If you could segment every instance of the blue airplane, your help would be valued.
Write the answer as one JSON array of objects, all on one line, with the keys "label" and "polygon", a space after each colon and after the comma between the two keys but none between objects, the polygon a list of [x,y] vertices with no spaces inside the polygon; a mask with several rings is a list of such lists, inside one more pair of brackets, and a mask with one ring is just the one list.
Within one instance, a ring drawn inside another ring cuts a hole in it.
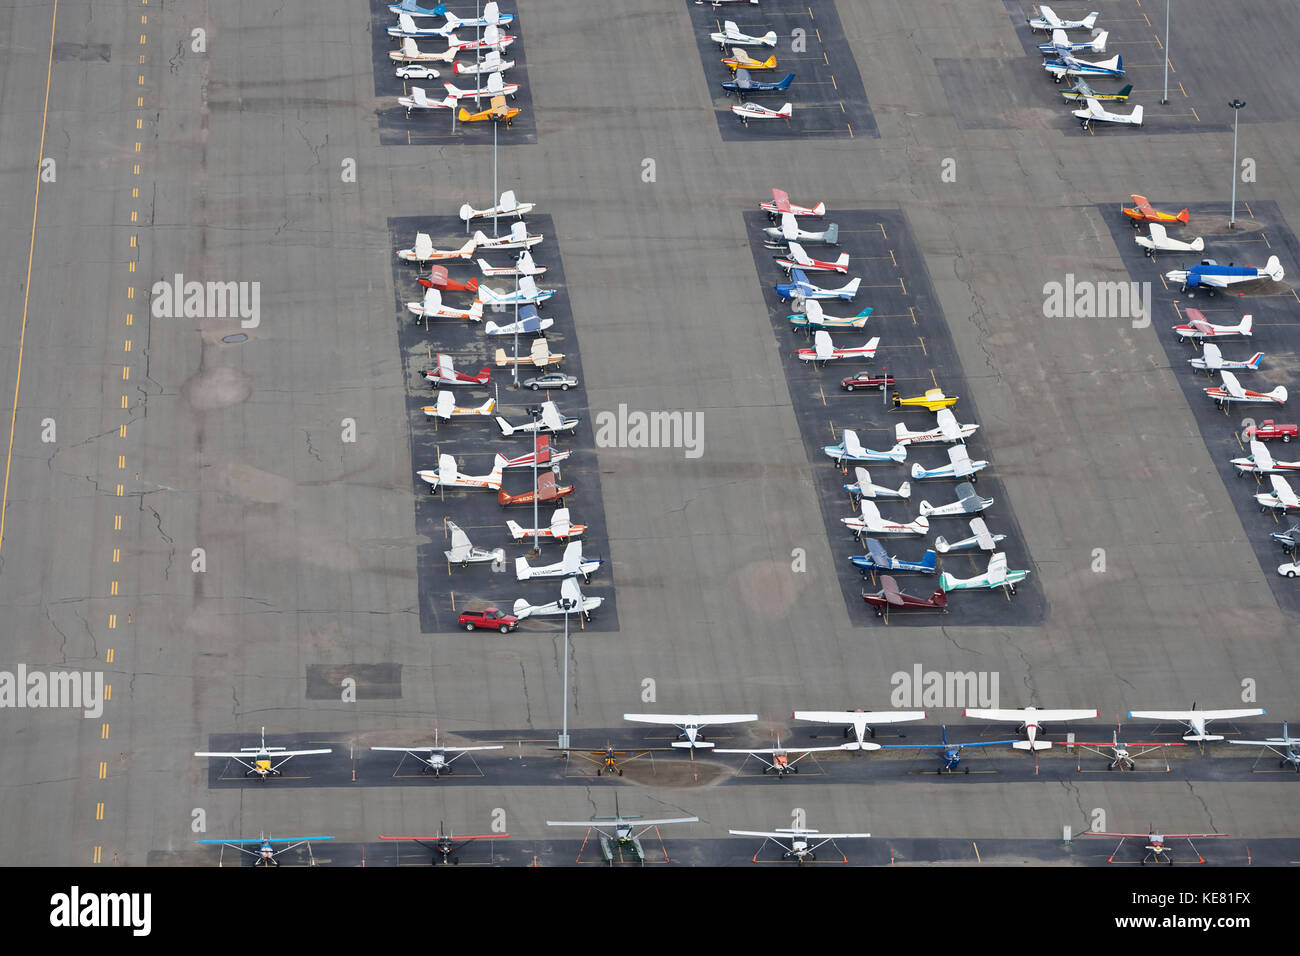
[{"label": "blue airplane", "polygon": [[[416,0],[403,0],[398,4],[390,4],[387,9],[394,14],[405,14],[417,17],[443,17],[450,21],[456,22],[457,26],[472,27],[485,27],[492,24],[503,26],[510,24],[514,18],[514,14],[501,14],[494,11],[494,19],[486,8],[478,19],[462,19],[448,14],[446,5],[441,3],[431,8],[420,6]],[[494,9],[497,4],[492,4]]]},{"label": "blue airplane", "polygon": [[[935,755],[940,761],[942,765],[935,773],[954,772],[961,761],[961,750],[966,747],[979,747],[1014,744],[1016,740],[981,741],[968,743],[950,743],[946,736],[946,726],[941,726],[941,736],[942,742],[938,744],[882,745],[882,749],[910,749],[939,751]],[[965,767],[964,773],[970,773],[969,767]]]},{"label": "blue airplane", "polygon": [[932,549],[927,550],[919,562],[909,562],[888,554],[881,543],[877,539],[866,538],[867,554],[850,556],[849,560],[856,567],[862,570],[865,576],[873,571],[900,571],[933,574],[937,572],[937,553]]},{"label": "blue airplane", "polygon": [[1199,264],[1185,270],[1173,270],[1165,274],[1168,280],[1182,282],[1182,291],[1192,288],[1205,287],[1212,295],[1215,289],[1221,289],[1237,283],[1247,282],[1266,277],[1278,282],[1283,280],[1285,272],[1277,255],[1272,255],[1264,267],[1226,265],[1222,265],[1211,259],[1202,260]]},{"label": "blue airplane", "polygon": [[[306,844],[310,855],[310,843],[333,840],[333,836],[319,836],[271,839],[264,836],[257,839],[212,839],[195,841],[201,845],[220,845],[224,847],[230,847],[255,858],[254,866],[268,867],[281,865],[274,857],[298,846]],[[245,849],[246,845],[258,845],[257,851]],[[275,849],[273,844],[289,844],[279,849]]]},{"label": "blue airplane", "polygon": [[796,75],[792,73],[788,74],[780,81],[770,82],[753,81],[747,69],[737,69],[734,79],[721,82],[722,88],[729,93],[735,93],[738,97],[763,93],[783,93],[788,90]]},{"label": "blue airplane", "polygon": [[1044,69],[1053,75],[1055,82],[1059,83],[1065,76],[1121,77],[1125,75],[1121,56],[1117,55],[1109,60],[1100,62],[1082,61],[1069,54],[1063,54],[1060,58],[1046,60],[1043,64]]},{"label": "blue airplane", "polygon": [[812,283],[802,269],[794,268],[791,272],[791,283],[777,283],[774,288],[783,301],[789,299],[826,299],[837,298],[847,302],[855,297],[861,282],[861,278],[854,278],[840,288],[834,289],[823,288]]}]

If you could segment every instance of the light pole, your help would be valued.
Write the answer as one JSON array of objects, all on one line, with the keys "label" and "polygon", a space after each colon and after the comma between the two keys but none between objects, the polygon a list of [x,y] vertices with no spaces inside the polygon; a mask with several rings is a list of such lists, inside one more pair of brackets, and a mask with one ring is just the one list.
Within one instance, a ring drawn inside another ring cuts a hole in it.
[{"label": "light pole", "polygon": [[565,623],[563,657],[564,655],[563,676],[563,703],[562,728],[557,743],[559,749],[563,751],[567,758],[569,747],[569,736],[567,730],[568,659],[569,655],[569,613],[577,602],[570,598],[562,596],[560,600],[561,607],[564,611]]},{"label": "light pole", "polygon": [[1169,70],[1169,35],[1170,13],[1171,0],[1166,0],[1166,16],[1164,50],[1164,93],[1161,102],[1163,106],[1169,102],[1168,80]]},{"label": "light pole", "polygon": [[534,442],[533,467],[534,486],[533,491],[534,517],[534,555],[540,555],[539,523],[538,464],[539,453],[538,448],[540,435],[539,428],[539,418],[541,414],[541,406],[528,406],[528,410],[534,426],[532,434]]},{"label": "light pole", "polygon": [[1229,229],[1235,228],[1235,199],[1237,175],[1237,142],[1239,111],[1246,105],[1245,101],[1233,98],[1228,104],[1234,111],[1234,140],[1232,182],[1232,201],[1230,213]]}]

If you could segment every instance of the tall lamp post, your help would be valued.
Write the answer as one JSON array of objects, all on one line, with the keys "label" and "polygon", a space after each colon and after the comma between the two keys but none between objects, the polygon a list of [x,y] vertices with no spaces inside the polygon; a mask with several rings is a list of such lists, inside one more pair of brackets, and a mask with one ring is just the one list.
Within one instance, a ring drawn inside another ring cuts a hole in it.
[{"label": "tall lamp post", "polygon": [[1235,199],[1237,176],[1237,165],[1238,127],[1239,111],[1246,106],[1245,101],[1233,98],[1228,104],[1234,111],[1234,140],[1232,182],[1232,202],[1230,212],[1229,229],[1235,228]]},{"label": "tall lamp post", "polygon": [[560,600],[560,606],[564,610],[565,624],[563,657],[564,655],[563,676],[563,703],[562,728],[557,743],[558,748],[568,756],[570,740],[567,730],[568,665],[569,649],[569,615],[577,602],[571,598],[562,596]]},{"label": "tall lamp post", "polygon": [[1168,85],[1169,67],[1169,36],[1170,10],[1171,0],[1166,0],[1166,15],[1164,49],[1164,93],[1161,101],[1162,105],[1168,104],[1169,100],[1169,89]]}]

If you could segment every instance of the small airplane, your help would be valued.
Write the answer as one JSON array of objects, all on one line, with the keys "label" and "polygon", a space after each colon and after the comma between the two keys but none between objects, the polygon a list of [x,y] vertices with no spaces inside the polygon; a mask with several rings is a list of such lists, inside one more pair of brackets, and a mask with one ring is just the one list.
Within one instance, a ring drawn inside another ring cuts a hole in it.
[{"label": "small airplane", "polygon": [[933,388],[927,390],[924,395],[906,398],[901,398],[896,391],[893,397],[893,407],[921,407],[933,412],[954,406],[958,402],[958,397],[947,397],[941,388]]},{"label": "small airplane", "polygon": [[433,368],[422,370],[419,373],[424,379],[432,383],[431,387],[446,386],[450,387],[461,386],[484,386],[490,381],[490,371],[488,367],[481,368],[477,375],[472,376],[455,370],[452,357],[445,353],[435,353],[434,358],[435,364]]},{"label": "small airplane", "polygon": [[1300,500],[1285,478],[1279,475],[1269,475],[1272,493],[1259,493],[1254,496],[1260,507],[1261,512],[1270,509],[1285,512],[1300,511]]},{"label": "small airplane", "polygon": [[419,6],[417,0],[404,0],[397,4],[390,4],[388,8],[390,12],[398,14],[405,13],[412,16],[421,17],[440,17],[446,14],[446,4],[439,4],[435,7],[427,8]]},{"label": "small airplane", "polygon": [[792,116],[792,103],[786,102],[781,108],[776,110],[751,102],[742,102],[729,108],[740,119],[743,125],[747,127],[750,120],[788,119]]},{"label": "small airplane", "polygon": [[711,725],[728,725],[756,721],[759,717],[755,714],[709,714],[703,715],[623,714],[623,720],[677,727],[680,732],[677,739],[671,742],[670,747],[693,750],[698,749],[713,749],[716,744],[703,738],[701,731]]},{"label": "small airplane", "polygon": [[483,259],[478,259],[477,263],[483,275],[488,276],[541,276],[547,271],[548,267],[535,264],[529,251],[525,250],[519,257],[513,265],[502,267],[493,267]]},{"label": "small airplane", "polygon": [[815,259],[809,256],[803,248],[801,244],[794,240],[788,242],[786,255],[774,257],[776,262],[780,266],[789,274],[796,268],[806,271],[831,271],[846,274],[850,257],[848,253],[843,253],[834,261],[824,261]]},{"label": "small airplane", "polygon": [[734,73],[739,69],[744,68],[751,71],[775,69],[777,65],[777,58],[773,54],[763,61],[759,61],[750,56],[744,48],[738,47],[732,47],[732,57],[723,58],[721,62]]},{"label": "small airplane", "polygon": [[735,94],[743,104],[743,97],[749,95],[784,93],[788,91],[797,74],[789,73],[779,81],[766,82],[753,80],[747,69],[741,68],[735,71],[734,78],[720,83],[724,91]]},{"label": "small airplane", "polygon": [[940,553],[977,548],[987,551],[993,551],[996,545],[1006,538],[1005,534],[990,534],[983,518],[973,518],[969,524],[973,536],[950,543],[942,536],[936,538],[935,547]]},{"label": "small airplane", "polygon": [[[801,865],[806,861],[816,861],[816,851],[826,844],[839,839],[865,839],[870,837],[870,833],[825,833],[815,830],[803,828],[778,828],[772,831],[728,830],[730,834],[764,838],[764,842],[754,854],[753,861],[757,862],[758,856],[770,842],[782,849],[784,860],[792,860]],[[847,857],[840,851],[843,862],[847,862]]]},{"label": "small airplane", "polygon": [[900,463],[906,459],[906,447],[897,443],[892,449],[886,452],[870,450],[862,445],[855,430],[845,428],[840,444],[824,446],[823,451],[829,457],[835,460],[838,467],[846,461],[889,461]]},{"label": "small airplane", "polygon": [[870,474],[866,469],[859,466],[855,468],[855,481],[844,485],[845,490],[854,498],[868,498],[873,500],[877,498],[895,498],[908,499],[910,495],[910,483],[905,481],[899,488],[895,489],[873,483]]},{"label": "small airplane", "polygon": [[1016,584],[1024,581],[1030,573],[1028,570],[1008,570],[1006,555],[1002,552],[993,552],[986,572],[962,580],[947,572],[940,574],[940,586],[944,591],[1006,588],[1009,594],[1015,595]]},{"label": "small airplane", "polygon": [[435,727],[435,741],[432,746],[390,747],[373,746],[369,748],[374,751],[403,753],[422,763],[421,773],[431,773],[438,778],[444,773],[453,774],[452,764],[468,753],[504,749],[504,745],[448,746],[438,744],[438,732]]},{"label": "small airplane", "polygon": [[924,535],[929,532],[929,518],[920,516],[910,523],[902,523],[891,521],[882,517],[875,502],[863,498],[859,504],[861,515],[839,519],[854,534],[861,538],[865,533],[882,534],[895,534]]},{"label": "small airplane", "polygon": [[472,112],[462,106],[458,111],[457,118],[462,123],[505,120],[507,126],[511,125],[520,112],[520,107],[507,107],[504,95],[497,95],[492,98],[489,106],[485,109]]},{"label": "small airplane", "polygon": [[573,485],[558,486],[555,474],[548,470],[538,474],[536,493],[532,487],[517,495],[510,494],[503,488],[498,491],[498,504],[503,507],[512,505],[533,504],[535,497],[538,503],[557,503],[574,493],[577,488]]},{"label": "small airplane", "polygon": [[873,310],[871,306],[860,311],[855,317],[839,317],[826,315],[817,299],[804,300],[804,311],[800,313],[793,313],[787,316],[794,332],[801,327],[828,331],[855,328],[859,329],[864,327]]},{"label": "small airplane", "polygon": [[195,752],[194,756],[201,758],[226,758],[234,761],[245,768],[245,776],[257,776],[264,781],[269,777],[282,775],[279,768],[294,757],[300,756],[330,754],[333,749],[288,750],[283,747],[267,745],[265,739],[265,727],[261,727],[261,746],[241,748],[238,752]]},{"label": "small airplane", "polygon": [[1209,294],[1232,285],[1264,278],[1280,283],[1286,275],[1277,255],[1272,255],[1264,267],[1222,265],[1209,258],[1188,270],[1173,270],[1164,274],[1167,280],[1183,283],[1181,291],[1185,292],[1190,288],[1206,288]]},{"label": "small airplane", "polygon": [[1251,337],[1253,330],[1253,317],[1250,313],[1243,315],[1241,321],[1235,325],[1216,325],[1208,322],[1199,310],[1190,308],[1185,310],[1189,322],[1172,327],[1181,342],[1188,340],[1201,340],[1214,337],[1229,337],[1234,336]]},{"label": "small airplane", "polygon": [[423,64],[439,62],[451,63],[455,59],[456,50],[449,49],[440,53],[433,53],[421,50],[413,37],[404,37],[400,49],[388,51],[388,55],[393,62],[402,63],[418,63]]},{"label": "small airplane", "polygon": [[775,747],[764,749],[726,749],[718,748],[712,751],[716,754],[744,754],[755,758],[764,765],[763,774],[773,773],[778,780],[783,780],[786,774],[799,774],[798,762],[813,753],[837,751],[842,751],[853,748],[846,744],[824,747],[796,748],[786,748],[781,746],[778,733]]},{"label": "small airplane", "polygon": [[494,50],[487,52],[479,63],[465,64],[455,60],[452,67],[453,73],[463,75],[479,75],[497,73],[504,73],[517,65],[515,60],[503,60],[499,51]]},{"label": "small airplane", "polygon": [[854,278],[840,288],[833,289],[820,287],[812,283],[801,268],[792,268],[790,283],[777,283],[775,289],[782,301],[790,300],[801,301],[825,299],[839,299],[843,301],[850,301],[855,297],[861,282],[861,278]]},{"label": "small airplane", "polygon": [[[316,836],[272,839],[262,836],[256,839],[212,839],[195,841],[200,845],[219,845],[232,848],[255,858],[254,866],[267,867],[277,867],[281,864],[275,857],[306,844],[310,853],[310,843],[332,840],[334,836]],[[258,846],[256,851],[245,849],[249,844]],[[288,844],[278,849],[274,848],[274,844]],[[311,865],[316,865],[313,857]]]},{"label": "small airplane", "polygon": [[865,543],[868,554],[850,556],[849,560],[856,567],[862,570],[865,577],[875,571],[896,571],[932,574],[937,572],[937,555],[933,549],[927,549],[920,562],[909,562],[888,554],[881,542],[873,538],[866,538]]},{"label": "small airplane", "polygon": [[1271,403],[1279,405],[1285,404],[1288,394],[1285,386],[1278,386],[1266,393],[1244,388],[1233,373],[1228,371],[1220,371],[1222,386],[1211,386],[1204,389],[1205,393],[1221,406],[1227,405],[1233,402],[1246,403]]},{"label": "small airplane", "polygon": [[1031,31],[1043,30],[1047,32],[1092,29],[1099,15],[1099,12],[1092,12],[1085,18],[1077,21],[1063,20],[1057,16],[1050,6],[1041,5],[1039,17],[1028,17],[1027,21]]},{"label": "small airplane", "polygon": [[1215,741],[1224,739],[1223,735],[1214,735],[1206,733],[1206,725],[1212,720],[1234,719],[1267,715],[1263,708],[1246,708],[1215,710],[1198,710],[1194,702],[1190,711],[1131,711],[1128,716],[1135,719],[1171,720],[1184,723],[1188,730],[1183,735],[1183,741],[1194,742]]},{"label": "small airplane", "polygon": [[512,425],[500,416],[496,420],[504,436],[509,437],[515,434],[542,433],[557,434],[574,431],[582,419],[576,417],[563,417],[553,401],[542,402],[539,420],[517,425]]},{"label": "small airplane", "polygon": [[1071,88],[1059,90],[1064,99],[1076,101],[1090,99],[1094,99],[1100,102],[1126,102],[1133,89],[1132,84],[1128,84],[1116,91],[1110,92],[1097,91],[1082,77],[1075,77]]},{"label": "small airplane", "polygon": [[1279,768],[1290,767],[1300,774],[1300,738],[1294,738],[1289,735],[1287,723],[1283,722],[1282,737],[1268,738],[1261,740],[1229,740],[1229,744],[1261,746],[1270,751],[1279,757]]},{"label": "small airplane", "polygon": [[880,578],[881,590],[877,592],[862,591],[861,595],[867,605],[875,608],[877,616],[887,619],[890,611],[917,610],[937,610],[947,614],[947,595],[941,588],[937,589],[928,597],[911,595],[901,590],[897,582],[891,575],[882,574]]},{"label": "small airplane", "polygon": [[729,45],[734,43],[775,47],[777,42],[777,34],[770,30],[762,36],[749,35],[742,32],[734,21],[726,20],[721,33],[715,32],[710,35],[712,40],[719,44],[720,49],[725,51]]},{"label": "small airplane", "polygon": [[1037,739],[1038,734],[1043,731],[1042,722],[1072,721],[1095,718],[1099,715],[1097,710],[1068,709],[1042,710],[1032,706],[1021,709],[965,709],[962,716],[1000,722],[1019,722],[1020,728],[1025,731],[1027,739],[1015,741],[1012,745],[1015,749],[1030,751],[1049,749],[1052,742]]},{"label": "small airplane", "polygon": [[560,597],[556,600],[545,604],[533,605],[523,598],[516,599],[513,608],[513,615],[520,620],[535,616],[562,615],[569,613],[580,613],[585,621],[590,621],[594,612],[603,605],[604,598],[600,596],[588,597],[583,596],[575,577],[565,577],[561,584]]},{"label": "small airplane", "polygon": [[576,575],[581,575],[585,584],[589,582],[591,575],[595,574],[603,564],[603,560],[598,558],[587,559],[583,557],[582,542],[575,540],[567,545],[561,561],[544,567],[531,567],[524,556],[517,557],[515,564],[517,581],[545,578],[564,578]]},{"label": "small airplane", "polygon": [[[508,355],[503,348],[495,350],[495,361],[497,366],[530,365],[537,367],[544,367],[561,363],[564,358],[564,353],[551,353],[547,341],[543,336],[534,339],[527,354],[523,355]],[[537,328],[539,332],[548,327],[540,323]],[[529,319],[521,319],[520,323],[527,323]],[[520,331],[529,326],[522,325]],[[502,334],[499,327],[496,334]]]},{"label": "small airplane", "polygon": [[1108,111],[1094,98],[1088,98],[1085,108],[1073,110],[1071,115],[1080,120],[1081,129],[1089,130],[1092,123],[1097,122],[1108,123],[1116,125],[1126,125],[1143,126],[1144,107],[1140,104],[1134,107],[1130,114],[1122,114]]},{"label": "small airplane", "polygon": [[420,87],[412,87],[410,96],[399,96],[397,101],[399,106],[404,107],[408,118],[412,115],[413,111],[418,110],[454,109],[458,103],[449,96],[441,100],[433,100],[429,99],[425,90]]},{"label": "small airplane", "polygon": [[1121,207],[1121,212],[1131,220],[1134,228],[1138,228],[1143,222],[1152,223],[1188,223],[1190,216],[1189,211],[1186,207],[1177,214],[1161,212],[1152,207],[1147,198],[1139,194],[1131,194],[1130,198],[1135,203],[1134,207]]},{"label": "small airplane", "polygon": [[1257,440],[1249,441],[1250,454],[1248,457],[1231,459],[1230,463],[1235,467],[1240,475],[1251,474],[1300,473],[1300,461],[1275,461],[1265,444]]},{"label": "small airplane", "polygon": [[513,190],[506,190],[501,195],[499,202],[495,206],[476,209],[467,203],[461,205],[458,216],[461,220],[467,223],[475,218],[490,218],[496,215],[503,217],[514,216],[520,219],[535,208],[535,203],[519,203]]},{"label": "small airplane", "polygon": [[409,249],[398,250],[396,254],[401,260],[419,263],[451,259],[466,259],[470,258],[476,247],[474,240],[468,240],[460,249],[450,250],[438,250],[434,248],[430,236],[425,233],[417,233],[413,248]]},{"label": "small airplane", "polygon": [[560,748],[547,748],[553,750],[560,750],[567,755],[571,754],[588,761],[598,764],[596,775],[623,776],[624,771],[621,765],[653,752],[668,752],[672,748],[641,748],[617,749],[608,741],[604,750],[582,752],[578,750],[564,750]]},{"label": "small airplane", "polygon": [[479,283],[477,278],[472,277],[464,282],[450,279],[446,266],[431,266],[429,276],[421,276],[417,278],[417,283],[426,289],[435,288],[440,291],[463,292],[477,292]]},{"label": "small airplane", "polygon": [[1285,553],[1293,556],[1300,547],[1300,525],[1293,521],[1285,531],[1271,533],[1271,538],[1276,542],[1281,545]]},{"label": "small airplane", "polygon": [[488,398],[481,406],[457,406],[454,394],[448,391],[438,391],[435,405],[425,406],[421,409],[426,416],[449,420],[454,417],[465,416],[491,416],[495,410],[496,404],[495,398]]},{"label": "small airplane", "polygon": [[1125,75],[1121,55],[1117,55],[1109,60],[1098,62],[1080,60],[1067,52],[1054,59],[1049,59],[1043,62],[1044,69],[1052,75],[1055,83],[1060,83],[1062,79],[1068,76],[1121,77]]},{"label": "small airplane", "polygon": [[506,461],[505,456],[495,455],[493,470],[487,475],[477,476],[463,475],[458,472],[455,457],[444,453],[439,456],[439,467],[435,470],[422,470],[417,472],[417,477],[429,484],[431,492],[436,494],[439,488],[479,488],[497,491],[501,488],[502,479],[501,473]]},{"label": "small airplane", "polygon": [[443,318],[464,319],[472,321],[482,321],[483,303],[477,298],[468,309],[459,309],[444,305],[440,291],[434,288],[430,288],[425,291],[424,299],[420,302],[406,302],[407,309],[418,318]]},{"label": "small airplane", "polygon": [[[595,830],[598,835],[603,859],[610,864],[628,861],[645,862],[645,851],[640,839],[649,831],[663,825],[699,822],[699,818],[694,816],[673,818],[646,819],[638,815],[623,815],[618,811],[617,795],[615,816],[597,816],[588,821],[546,821],[548,826],[571,827],[584,827],[590,830]],[[602,828],[601,823],[608,824]]]},{"label": "small airplane", "polygon": [[[498,325],[494,320],[489,320],[485,323],[484,330],[485,335],[492,336],[527,334],[534,334],[540,336],[544,336],[545,331],[554,325],[554,319],[540,317],[534,306],[528,305],[520,308],[520,318],[514,322]],[[550,357],[549,349],[543,357]],[[508,364],[514,364],[512,359]],[[524,359],[525,364],[529,359]]]},{"label": "small airplane", "polygon": [[[970,747],[985,747],[1007,745],[1015,745],[1018,741],[1014,739],[991,741],[981,741],[965,743],[950,743],[946,735],[946,726],[941,724],[941,742],[937,744],[884,745],[883,749],[910,749],[936,751],[935,755],[942,764],[935,773],[954,773],[962,761],[962,749]],[[968,765],[963,772],[969,774],[970,770]]]},{"label": "small airplane", "polygon": [[1203,346],[1203,355],[1188,359],[1189,363],[1196,369],[1211,372],[1226,370],[1241,371],[1257,371],[1261,366],[1265,352],[1256,352],[1249,360],[1227,360],[1223,358],[1222,353],[1218,346],[1211,342],[1205,342]]},{"label": "small airplane", "polygon": [[826,207],[824,202],[819,202],[812,207],[800,206],[790,202],[788,194],[784,190],[772,188],[772,201],[763,201],[759,203],[759,208],[767,213],[774,220],[787,213],[796,216],[802,216],[820,218],[825,215]]},{"label": "small airplane", "polygon": [[802,720],[842,726],[842,736],[847,738],[851,730],[857,740],[847,745],[845,749],[856,750],[881,750],[881,745],[866,741],[865,735],[875,738],[875,726],[925,719],[925,711],[904,711],[900,710],[878,711],[852,710],[854,711],[796,711],[791,714],[792,719]]},{"label": "small airplane", "polygon": [[[478,38],[461,40],[453,32],[447,35],[449,50],[455,53],[481,50],[501,53],[515,41],[515,36],[502,33],[498,25],[489,23]],[[462,22],[462,25],[473,25]]]},{"label": "small airplane", "polygon": [[1187,746],[1186,742],[1144,742],[1138,743],[1120,742],[1118,738],[1119,726],[1113,733],[1111,742],[1096,742],[1076,741],[1074,745],[1090,751],[1109,760],[1108,770],[1118,769],[1131,771],[1136,770],[1135,759],[1165,747],[1178,746]]},{"label": "small airplane", "polygon": [[940,408],[936,414],[936,428],[924,431],[910,431],[902,421],[896,424],[895,433],[896,443],[905,445],[927,443],[946,443],[963,442],[978,430],[979,424],[959,424],[951,411],[947,408]]},{"label": "small airplane", "polygon": [[1152,259],[1157,252],[1200,252],[1204,250],[1204,237],[1197,237],[1189,241],[1185,241],[1169,238],[1165,226],[1157,222],[1150,222],[1149,227],[1150,237],[1139,235],[1135,236],[1135,242],[1144,249],[1147,256]]},{"label": "small airplane", "polygon": [[568,450],[558,450],[550,446],[550,436],[546,434],[541,434],[534,437],[534,450],[521,456],[507,459],[504,467],[508,469],[513,468],[530,467],[534,465],[550,467],[567,459],[572,453]]},{"label": "small airplane", "polygon": [[927,501],[921,501],[919,505],[920,514],[929,517],[961,517],[983,511],[995,504],[993,498],[983,498],[976,493],[973,484],[964,482],[956,486],[957,501],[940,506],[933,506]]},{"label": "small airplane", "polygon": [[437,864],[450,864],[455,865],[459,863],[458,851],[473,841],[480,840],[509,839],[509,833],[498,833],[482,835],[465,835],[455,836],[449,831],[444,833],[442,824],[440,820],[438,835],[434,836],[408,837],[379,835],[380,840],[417,842],[436,853],[432,863]]},{"label": "small airplane", "polygon": [[1141,866],[1148,862],[1173,864],[1173,855],[1167,841],[1177,839],[1186,839],[1196,854],[1198,863],[1204,863],[1205,859],[1199,854],[1191,840],[1195,838],[1205,838],[1224,837],[1229,835],[1222,833],[1205,833],[1159,834],[1152,831],[1147,833],[1117,833],[1097,831],[1086,831],[1080,836],[1120,837],[1120,842],[1106,862],[1114,862],[1115,856],[1127,839],[1142,839],[1146,841],[1144,848],[1146,854],[1140,862]]},{"label": "small airplane", "polygon": [[919,462],[914,462],[911,471],[912,480],[923,480],[939,478],[970,478],[972,482],[977,481],[976,474],[989,466],[986,460],[971,460],[965,445],[950,445],[946,450],[949,458],[948,464],[929,469],[924,468]]},{"label": "small airplane", "polygon": [[490,0],[484,5],[481,17],[476,20],[472,19],[464,20],[448,12],[444,3],[431,8],[419,7],[417,0],[402,0],[401,4],[390,4],[388,8],[390,12],[401,14],[405,13],[414,17],[429,17],[442,16],[449,22],[469,27],[499,24],[508,24],[514,20],[514,14],[500,14],[497,0]]},{"label": "small airplane", "polygon": [[[538,546],[544,540],[568,541],[569,539],[582,536],[586,529],[586,525],[578,525],[570,523],[570,513],[567,507],[557,508],[552,515],[549,524],[536,530]],[[507,527],[515,541],[534,537],[534,529],[522,527],[512,520],[507,520]]]},{"label": "small airplane", "polygon": [[780,213],[779,225],[764,228],[764,233],[772,244],[778,247],[787,246],[790,241],[814,241],[829,245],[838,245],[838,224],[832,222],[821,232],[801,229],[797,219],[793,213]]},{"label": "small airplane", "polygon": [[[482,231],[477,231],[473,234],[472,241],[475,248],[499,249],[528,248],[541,243],[543,239],[542,234],[529,234],[525,223],[518,221],[512,224],[510,232],[504,236],[489,238]],[[467,254],[464,258],[470,258]]]},{"label": "small airplane", "polygon": [[828,332],[822,328],[814,333],[814,348],[795,349],[793,355],[801,361],[825,363],[830,361],[851,358],[871,359],[875,356],[880,340],[879,336],[872,337],[863,346],[842,348],[834,346]]},{"label": "small airplane", "polygon": [[445,23],[440,27],[426,27],[418,26],[414,18],[408,13],[399,13],[398,24],[388,26],[386,30],[387,35],[398,38],[407,37],[423,38],[432,37],[444,37],[455,29],[450,23]]},{"label": "small airplane", "polygon": [[1039,52],[1046,56],[1081,53],[1089,53],[1102,54],[1106,52],[1107,31],[1101,31],[1090,40],[1081,42],[1072,42],[1063,29],[1052,30],[1052,38],[1050,42],[1038,45]]},{"label": "small airplane", "polygon": [[504,548],[498,548],[491,551],[473,546],[467,534],[455,523],[449,520],[445,523],[451,535],[451,549],[444,552],[449,563],[458,563],[463,569],[472,563],[482,563],[503,564],[505,559]]},{"label": "small airplane", "polygon": [[556,293],[557,289],[538,289],[533,276],[524,276],[517,279],[517,289],[497,290],[485,285],[479,288],[478,295],[485,304],[495,307],[505,307],[513,305],[538,305],[551,299]]}]

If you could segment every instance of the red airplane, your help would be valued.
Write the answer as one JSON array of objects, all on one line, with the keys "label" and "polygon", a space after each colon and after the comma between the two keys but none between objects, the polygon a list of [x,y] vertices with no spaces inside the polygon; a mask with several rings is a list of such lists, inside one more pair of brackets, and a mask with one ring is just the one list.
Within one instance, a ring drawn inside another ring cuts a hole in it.
[{"label": "red airplane", "polygon": [[427,277],[419,277],[417,281],[425,288],[433,288],[442,291],[453,291],[476,292],[479,286],[478,279],[473,277],[466,282],[461,282],[449,279],[446,266],[431,266],[431,274]]},{"label": "red airplane", "polygon": [[1189,210],[1185,207],[1177,215],[1161,212],[1152,207],[1146,197],[1138,194],[1131,194],[1131,199],[1136,205],[1132,208],[1122,207],[1123,214],[1130,218],[1134,227],[1138,228],[1140,224],[1148,222],[1163,223],[1187,223],[1190,217]]},{"label": "red airplane", "polygon": [[881,575],[882,590],[876,593],[862,592],[862,597],[867,604],[875,608],[877,616],[886,616],[890,610],[927,609],[936,609],[946,613],[947,596],[943,589],[936,589],[930,597],[926,598],[906,594],[899,587],[895,579],[889,575]]},{"label": "red airplane", "polygon": [[[558,502],[576,491],[574,486],[558,486],[554,474],[548,471],[539,475],[537,491],[539,503]],[[530,489],[518,495],[509,494],[501,488],[498,492],[498,505],[505,506],[519,504],[532,504],[534,499],[534,490]]]},{"label": "red airplane", "polygon": [[444,834],[442,824],[440,821],[439,832],[436,836],[410,837],[386,836],[380,834],[380,840],[409,841],[417,842],[429,849],[435,851],[439,856],[434,858],[433,862],[459,864],[459,859],[456,852],[470,841],[504,839],[509,837],[508,833],[480,835],[469,835],[455,836],[449,831]]}]

